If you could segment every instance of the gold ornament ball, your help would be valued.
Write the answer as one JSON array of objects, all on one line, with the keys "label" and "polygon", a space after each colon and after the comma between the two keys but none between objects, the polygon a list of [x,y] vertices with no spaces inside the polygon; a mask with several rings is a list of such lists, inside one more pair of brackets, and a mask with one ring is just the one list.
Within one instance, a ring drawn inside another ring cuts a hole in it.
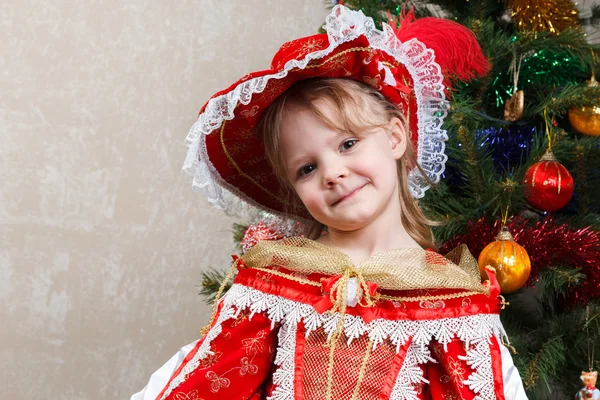
[{"label": "gold ornament ball", "polygon": [[569,110],[568,117],[573,129],[580,133],[588,135],[599,136],[600,134],[600,107],[596,106],[589,106],[587,107],[580,107],[578,108],[574,107]]},{"label": "gold ornament ball", "polygon": [[531,270],[531,265],[529,257],[525,249],[514,241],[514,238],[506,226],[503,226],[501,230],[498,234],[495,241],[487,245],[481,253],[478,259],[479,268],[482,279],[487,279],[487,274],[484,268],[489,265],[496,269],[496,277],[501,288],[502,294],[508,294],[514,292],[522,287],[526,282],[529,277]]}]

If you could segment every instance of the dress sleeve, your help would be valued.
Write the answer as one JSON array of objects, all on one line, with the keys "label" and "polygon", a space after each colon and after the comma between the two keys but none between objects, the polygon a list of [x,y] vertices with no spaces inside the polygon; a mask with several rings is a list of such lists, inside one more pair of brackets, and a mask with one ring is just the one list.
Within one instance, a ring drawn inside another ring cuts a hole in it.
[{"label": "dress sleeve", "polygon": [[513,362],[510,352],[506,346],[500,344],[502,364],[502,373],[503,377],[505,400],[527,400],[527,398],[520,375]]},{"label": "dress sleeve", "polygon": [[154,400],[166,385],[173,374],[179,367],[183,361],[193,348],[197,345],[198,341],[192,342],[194,343],[189,344],[184,347],[155,372],[151,376],[149,381],[145,388],[131,397],[131,400],[147,400],[151,399]]},{"label": "dress sleeve", "polygon": [[182,400],[202,398],[203,400],[220,399],[242,400],[259,398],[273,362],[278,326],[273,326],[267,316],[261,313],[251,316],[249,311],[236,312],[235,307],[229,306],[226,301],[222,301],[214,322],[207,334],[196,342],[185,347],[162,367],[154,373],[145,389],[132,396],[131,400]]}]

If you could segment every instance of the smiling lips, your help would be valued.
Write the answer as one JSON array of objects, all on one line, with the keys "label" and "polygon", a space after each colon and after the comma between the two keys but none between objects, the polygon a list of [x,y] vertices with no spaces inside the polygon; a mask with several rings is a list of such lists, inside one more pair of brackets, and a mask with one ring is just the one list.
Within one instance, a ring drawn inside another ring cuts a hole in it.
[{"label": "smiling lips", "polygon": [[338,200],[331,204],[331,206],[337,206],[338,204],[351,197],[358,192],[363,188],[366,186],[366,182],[365,184],[352,191],[338,199]]}]

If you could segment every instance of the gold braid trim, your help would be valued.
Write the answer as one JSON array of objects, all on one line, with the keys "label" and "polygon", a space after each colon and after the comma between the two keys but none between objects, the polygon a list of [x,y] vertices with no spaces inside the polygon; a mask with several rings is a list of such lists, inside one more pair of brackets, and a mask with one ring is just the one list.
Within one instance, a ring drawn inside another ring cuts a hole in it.
[{"label": "gold braid trim", "polygon": [[369,340],[368,343],[364,358],[363,359],[358,377],[357,383],[354,390],[351,400],[357,400],[360,387],[364,378],[367,363],[373,346],[373,340]]},{"label": "gold braid trim", "polygon": [[[384,295],[378,292],[375,297],[375,301],[379,300],[407,302],[416,302],[438,300],[446,300],[472,296],[475,292],[469,291],[450,294],[423,296],[416,296],[408,297]],[[290,274],[267,268],[259,267],[253,269],[294,281],[298,283],[317,287],[321,287],[321,283],[307,279],[301,278]],[[369,307],[369,301],[365,299],[366,303],[365,304],[358,302],[364,307]],[[363,286],[361,286],[364,292],[362,293],[368,293],[368,289]],[[330,297],[331,300],[334,305],[335,301]],[[369,296],[372,302],[373,296]],[[507,301],[505,304],[509,304]]]},{"label": "gold braid trim", "polygon": [[218,307],[218,302],[226,286],[233,276],[237,268],[237,265],[240,260],[238,257],[232,264],[216,295],[213,305],[211,318],[208,324],[202,328],[200,332],[202,336],[206,335],[213,324],[216,318],[217,311]]},{"label": "gold braid trim", "polygon": [[275,270],[269,268],[259,267],[252,268],[267,273],[294,281],[298,283],[310,285],[320,287],[322,283],[302,278]]},{"label": "gold braid trim", "polygon": [[339,312],[336,328],[332,333],[328,342],[330,349],[329,354],[327,380],[326,399],[330,400],[332,395],[333,381],[334,353],[337,341],[343,330],[344,319],[347,305],[347,286],[350,275],[350,270],[348,269],[344,272],[344,276],[337,281],[333,286],[330,295],[331,298],[336,291],[338,295],[335,299],[334,306],[330,313],[333,314],[337,308]]},{"label": "gold braid trim", "polygon": [[446,300],[459,298],[471,296],[475,293],[471,292],[461,292],[457,293],[438,295],[420,296],[412,297],[403,297],[397,296],[379,295],[378,298],[382,300],[392,301],[407,302],[414,302],[438,300]]}]

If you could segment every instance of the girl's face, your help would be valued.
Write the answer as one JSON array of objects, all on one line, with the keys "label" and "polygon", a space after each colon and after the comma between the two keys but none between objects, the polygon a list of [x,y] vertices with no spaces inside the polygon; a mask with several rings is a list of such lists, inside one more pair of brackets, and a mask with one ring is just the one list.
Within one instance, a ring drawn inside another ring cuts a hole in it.
[{"label": "girl's face", "polygon": [[[308,111],[298,107],[294,107],[284,113],[280,131],[280,144],[288,178],[303,203],[313,217],[331,229],[342,231],[353,231],[363,228],[379,218],[394,214],[400,215],[399,207],[397,170],[396,162],[406,150],[406,142],[403,125],[399,119],[394,118],[390,121],[391,133],[379,127],[357,135],[340,132],[326,125],[319,117]],[[331,121],[339,122],[333,110],[325,101],[316,104],[320,111]]]}]

